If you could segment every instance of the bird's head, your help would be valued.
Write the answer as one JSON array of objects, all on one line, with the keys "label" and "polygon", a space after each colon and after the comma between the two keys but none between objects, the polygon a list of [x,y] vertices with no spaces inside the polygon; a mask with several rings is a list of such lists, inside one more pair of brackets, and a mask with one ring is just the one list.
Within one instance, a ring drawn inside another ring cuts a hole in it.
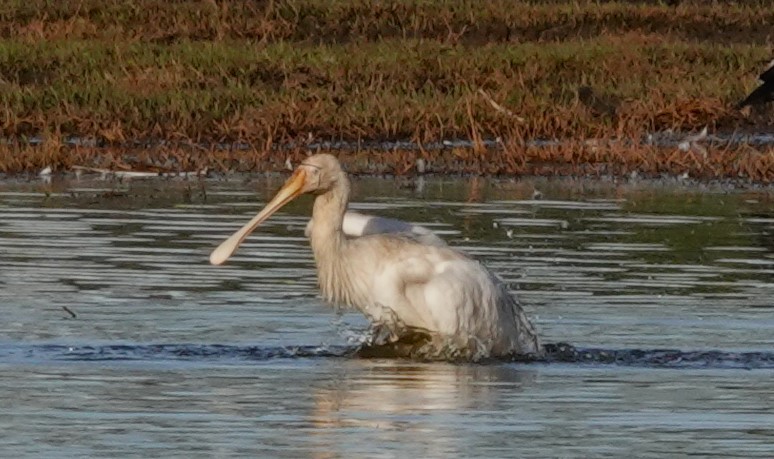
[{"label": "bird's head", "polygon": [[329,191],[340,181],[343,174],[339,161],[333,156],[329,154],[318,154],[306,158],[296,169],[283,188],[294,185],[290,183],[297,183],[301,190],[299,194],[307,193],[318,194],[322,194]]},{"label": "bird's head", "polygon": [[307,158],[299,165],[291,176],[280,189],[273,198],[256,216],[217,247],[210,255],[210,262],[215,265],[219,265],[223,263],[232,255],[247,236],[265,220],[288,203],[300,195],[306,193],[323,194],[329,191],[341,180],[344,174],[338,161],[335,157],[329,154],[317,154]]}]

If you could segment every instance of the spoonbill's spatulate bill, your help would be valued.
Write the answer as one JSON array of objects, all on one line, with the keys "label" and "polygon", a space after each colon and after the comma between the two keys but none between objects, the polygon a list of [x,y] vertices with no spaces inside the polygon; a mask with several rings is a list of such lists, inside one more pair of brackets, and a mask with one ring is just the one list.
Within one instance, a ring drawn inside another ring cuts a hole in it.
[{"label": "spoonbill's spatulate bill", "polygon": [[404,234],[386,233],[350,238],[342,231],[350,193],[350,181],[336,158],[325,153],[308,157],[296,170],[265,208],[212,252],[210,262],[216,265],[224,263],[255,228],[283,206],[301,194],[307,193],[315,195],[312,224],[309,235],[317,269],[319,286],[323,295],[329,302],[358,309],[374,324],[389,329],[397,339],[419,333],[430,336],[434,345],[445,348],[453,347],[458,355],[477,357],[543,353],[537,333],[520,306],[498,279],[480,263],[445,245],[423,243],[420,239]]}]

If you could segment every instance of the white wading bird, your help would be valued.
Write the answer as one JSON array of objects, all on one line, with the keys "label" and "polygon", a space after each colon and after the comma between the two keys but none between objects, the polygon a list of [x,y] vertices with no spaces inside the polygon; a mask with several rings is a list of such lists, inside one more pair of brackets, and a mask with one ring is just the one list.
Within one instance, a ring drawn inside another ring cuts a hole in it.
[{"label": "white wading bird", "polygon": [[452,350],[455,354],[472,358],[518,354],[542,354],[542,346],[534,328],[518,303],[496,277],[479,263],[448,247],[421,243],[409,234],[372,234],[348,240],[342,227],[350,193],[350,183],[336,158],[327,154],[318,154],[305,159],[265,208],[212,252],[210,262],[215,265],[223,264],[255,228],[287,203],[303,193],[314,193],[313,222],[309,237],[318,273],[318,282],[323,295],[330,303],[357,308],[374,324],[388,329],[396,340],[417,333],[428,336],[438,351]]}]

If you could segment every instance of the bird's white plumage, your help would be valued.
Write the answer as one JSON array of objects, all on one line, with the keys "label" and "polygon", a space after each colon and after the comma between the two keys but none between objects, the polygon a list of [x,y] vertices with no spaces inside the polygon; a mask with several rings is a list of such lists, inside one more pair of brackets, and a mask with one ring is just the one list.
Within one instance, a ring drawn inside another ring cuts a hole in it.
[{"label": "bird's white plumage", "polygon": [[[402,234],[412,238],[423,244],[430,245],[443,246],[447,245],[444,241],[429,229],[423,226],[406,222],[400,220],[364,214],[348,210],[344,215],[342,226],[342,230],[345,235],[349,237],[359,237],[376,234]],[[305,235],[310,238],[314,225],[314,219],[310,219],[305,228]]]},{"label": "bird's white plumage", "polygon": [[475,357],[517,354],[540,354],[542,350],[537,333],[520,306],[496,277],[480,263],[449,247],[442,242],[424,241],[416,235],[416,227],[407,229],[404,222],[393,220],[381,227],[382,231],[367,232],[367,221],[374,221],[373,217],[355,216],[346,230],[349,181],[336,159],[330,155],[321,154],[307,158],[264,210],[213,252],[218,256],[210,259],[221,263],[234,251],[249,232],[283,205],[301,193],[315,193],[313,221],[307,229],[318,272],[318,281],[322,294],[329,302],[358,309],[374,323],[390,330],[396,340],[418,331],[431,337],[433,345],[439,348],[450,346],[460,355]]}]

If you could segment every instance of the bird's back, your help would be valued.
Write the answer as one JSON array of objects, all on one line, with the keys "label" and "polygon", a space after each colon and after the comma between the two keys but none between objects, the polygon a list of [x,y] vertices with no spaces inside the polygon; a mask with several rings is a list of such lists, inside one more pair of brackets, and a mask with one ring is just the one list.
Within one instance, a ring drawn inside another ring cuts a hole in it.
[{"label": "bird's back", "polygon": [[[395,234],[412,239],[422,244],[442,246],[447,244],[429,229],[423,226],[395,219],[363,214],[352,211],[347,211],[344,216],[342,223],[342,230],[345,235],[350,238],[355,238],[377,234]],[[314,224],[314,220],[310,219],[305,229],[305,234],[308,238],[311,235]]]},{"label": "bird's back", "polygon": [[369,305],[378,309],[366,313],[384,322],[398,318],[403,326],[427,330],[440,335],[455,337],[466,346],[484,347],[485,354],[540,353],[540,344],[534,329],[518,303],[499,279],[480,263],[451,248],[420,244],[412,237],[394,234],[384,234],[364,237],[351,241],[349,256],[358,258],[348,262],[369,280],[361,287],[368,289]]}]

